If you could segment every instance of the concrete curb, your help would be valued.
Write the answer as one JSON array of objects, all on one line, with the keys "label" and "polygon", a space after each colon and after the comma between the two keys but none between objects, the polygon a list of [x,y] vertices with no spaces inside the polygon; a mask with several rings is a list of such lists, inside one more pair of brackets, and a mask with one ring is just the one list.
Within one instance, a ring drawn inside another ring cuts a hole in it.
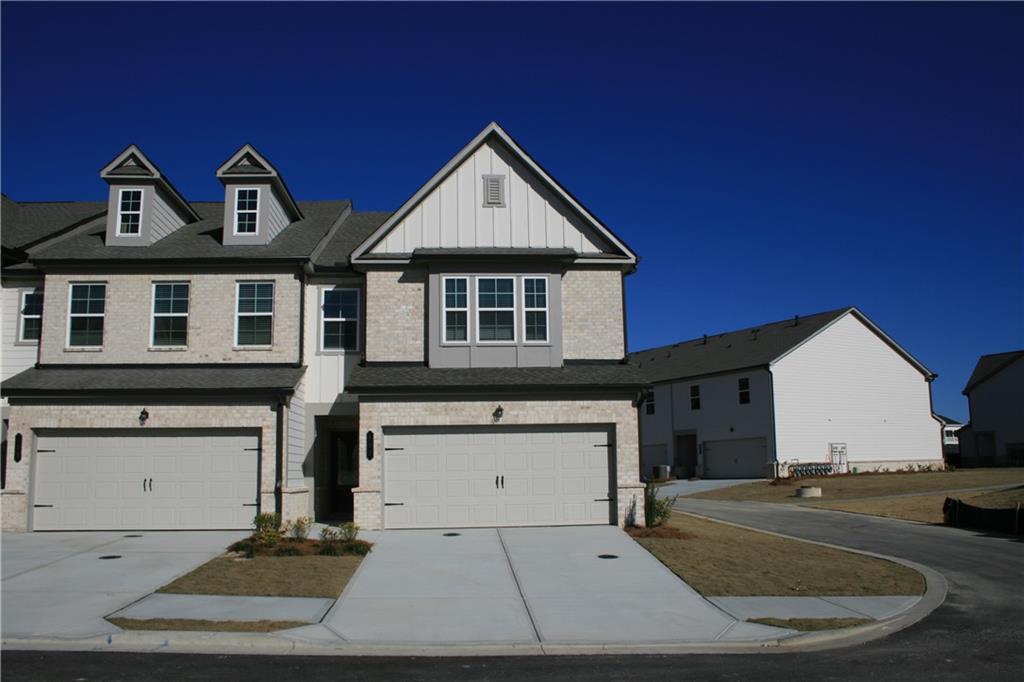
[{"label": "concrete curb", "polygon": [[175,631],[159,632],[125,631],[113,634],[76,639],[44,638],[3,638],[0,647],[13,650],[42,650],[292,655],[353,656],[432,656],[459,657],[549,655],[731,654],[786,653],[823,650],[857,645],[887,636],[919,622],[944,602],[948,588],[945,578],[933,569],[904,559],[796,537],[720,520],[696,513],[673,510],[678,513],[753,531],[890,561],[909,567],[923,575],[926,581],[926,592],[917,603],[904,611],[886,619],[853,628],[790,635],[768,640],[745,641],[621,643],[449,644],[365,644],[346,641],[327,642],[288,637],[271,633],[231,633]]}]

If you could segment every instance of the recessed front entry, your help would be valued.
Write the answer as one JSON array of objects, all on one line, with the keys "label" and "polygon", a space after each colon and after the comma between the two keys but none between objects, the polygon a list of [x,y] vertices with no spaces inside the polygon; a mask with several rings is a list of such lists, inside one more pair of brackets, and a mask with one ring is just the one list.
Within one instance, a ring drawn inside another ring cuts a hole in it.
[{"label": "recessed front entry", "polygon": [[569,525],[574,524],[606,524],[612,521],[614,444],[609,426],[548,426],[540,427],[508,427],[384,428],[384,523],[386,528]]},{"label": "recessed front entry", "polygon": [[107,430],[41,431],[36,440],[34,487],[32,517],[34,530],[129,530],[244,529],[250,527],[257,510],[257,473],[260,454],[258,433],[233,430],[130,430]]}]

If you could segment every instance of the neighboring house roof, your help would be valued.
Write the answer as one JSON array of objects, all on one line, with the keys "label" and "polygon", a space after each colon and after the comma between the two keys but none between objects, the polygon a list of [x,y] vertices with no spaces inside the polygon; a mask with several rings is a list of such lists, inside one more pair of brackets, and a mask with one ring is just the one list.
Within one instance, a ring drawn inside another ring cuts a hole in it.
[{"label": "neighboring house roof", "polygon": [[346,390],[355,393],[390,392],[419,392],[470,391],[485,392],[526,390],[535,391],[541,388],[581,390],[586,389],[612,388],[635,389],[647,384],[635,367],[620,363],[598,364],[575,364],[553,367],[434,368],[418,365],[368,365],[355,367],[346,383]]},{"label": "neighboring house roof", "polygon": [[349,270],[350,257],[354,249],[385,221],[390,216],[392,212],[362,212],[352,211],[344,220],[339,227],[324,243],[321,250],[315,253],[312,260],[315,268],[319,270]]},{"label": "neighboring house roof", "polygon": [[770,365],[800,346],[847,314],[854,315],[928,378],[936,376],[897,344],[854,307],[848,307],[764,324],[736,331],[716,334],[629,354],[629,360],[639,368],[650,382],[663,382]]},{"label": "neighboring house roof", "polygon": [[245,392],[256,391],[291,392],[304,373],[305,367],[274,365],[220,365],[206,365],[144,366],[93,365],[80,367],[42,367],[30,368],[4,381],[0,387],[5,396],[25,396],[69,393],[154,392]]},{"label": "neighboring house roof", "polygon": [[496,122],[491,122],[422,186],[393,214],[352,252],[352,261],[359,261],[423,200],[483,144],[493,138],[501,143],[579,217],[621,253],[620,258],[634,265],[638,259],[635,253],[614,233],[591,213],[538,163]]},{"label": "neighboring house roof", "polygon": [[939,421],[944,425],[962,425],[964,422],[933,412],[933,417]]},{"label": "neighboring house roof", "polygon": [[966,395],[979,385],[1024,356],[1024,349],[1001,353],[982,355],[979,359],[962,393]]},{"label": "neighboring house roof", "polygon": [[2,194],[2,211],[0,215],[2,246],[6,249],[22,251],[53,237],[64,233],[82,224],[105,214],[107,207],[106,202],[18,202]]},{"label": "neighboring house roof", "polygon": [[348,200],[299,202],[304,218],[289,225],[267,245],[223,245],[222,238],[224,215],[224,202],[196,202],[192,204],[201,219],[183,226],[167,236],[145,247],[108,246],[105,241],[106,228],[87,231],[46,247],[33,256],[32,262],[40,264],[69,264],[100,261],[111,262],[211,261],[234,260],[256,261],[303,260],[310,256],[335,224],[349,211],[351,204]]}]

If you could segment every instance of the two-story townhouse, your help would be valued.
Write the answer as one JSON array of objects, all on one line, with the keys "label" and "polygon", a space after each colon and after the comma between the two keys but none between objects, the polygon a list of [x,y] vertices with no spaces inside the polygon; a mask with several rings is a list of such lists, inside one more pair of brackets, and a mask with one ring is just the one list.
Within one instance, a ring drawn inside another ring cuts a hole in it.
[{"label": "two-story townhouse", "polygon": [[630,354],[630,359],[653,385],[640,412],[643,472],[648,477],[666,473],[681,478],[764,478],[789,475],[790,467],[814,465],[809,469],[834,472],[892,470],[921,466],[943,467],[942,451],[931,410],[930,383],[936,376],[856,308],[844,308],[695,339]]},{"label": "two-story townhouse", "polygon": [[962,392],[967,397],[969,412],[968,424],[957,433],[960,449],[960,465],[967,467],[1006,466],[1024,466],[1024,374],[1024,349],[1000,353],[981,355]]},{"label": "two-story townhouse", "polygon": [[619,523],[642,518],[635,402],[644,381],[625,361],[623,277],[636,267],[636,256],[495,124],[489,125],[395,213],[356,213],[349,202],[295,202],[276,169],[247,145],[216,171],[225,186],[225,203],[188,203],[139,149],[130,146],[100,173],[111,186],[106,225],[46,249],[31,260],[47,276],[39,364],[2,384],[11,401],[10,428],[15,439],[4,496],[4,528],[242,528],[257,510],[322,519],[351,518],[365,528]]}]

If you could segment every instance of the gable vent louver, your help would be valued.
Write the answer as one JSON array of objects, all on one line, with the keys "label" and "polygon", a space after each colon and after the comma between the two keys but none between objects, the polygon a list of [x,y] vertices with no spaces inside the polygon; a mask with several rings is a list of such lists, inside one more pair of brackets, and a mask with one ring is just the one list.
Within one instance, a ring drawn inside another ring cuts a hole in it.
[{"label": "gable vent louver", "polygon": [[505,176],[501,175],[483,175],[483,207],[505,207]]}]

